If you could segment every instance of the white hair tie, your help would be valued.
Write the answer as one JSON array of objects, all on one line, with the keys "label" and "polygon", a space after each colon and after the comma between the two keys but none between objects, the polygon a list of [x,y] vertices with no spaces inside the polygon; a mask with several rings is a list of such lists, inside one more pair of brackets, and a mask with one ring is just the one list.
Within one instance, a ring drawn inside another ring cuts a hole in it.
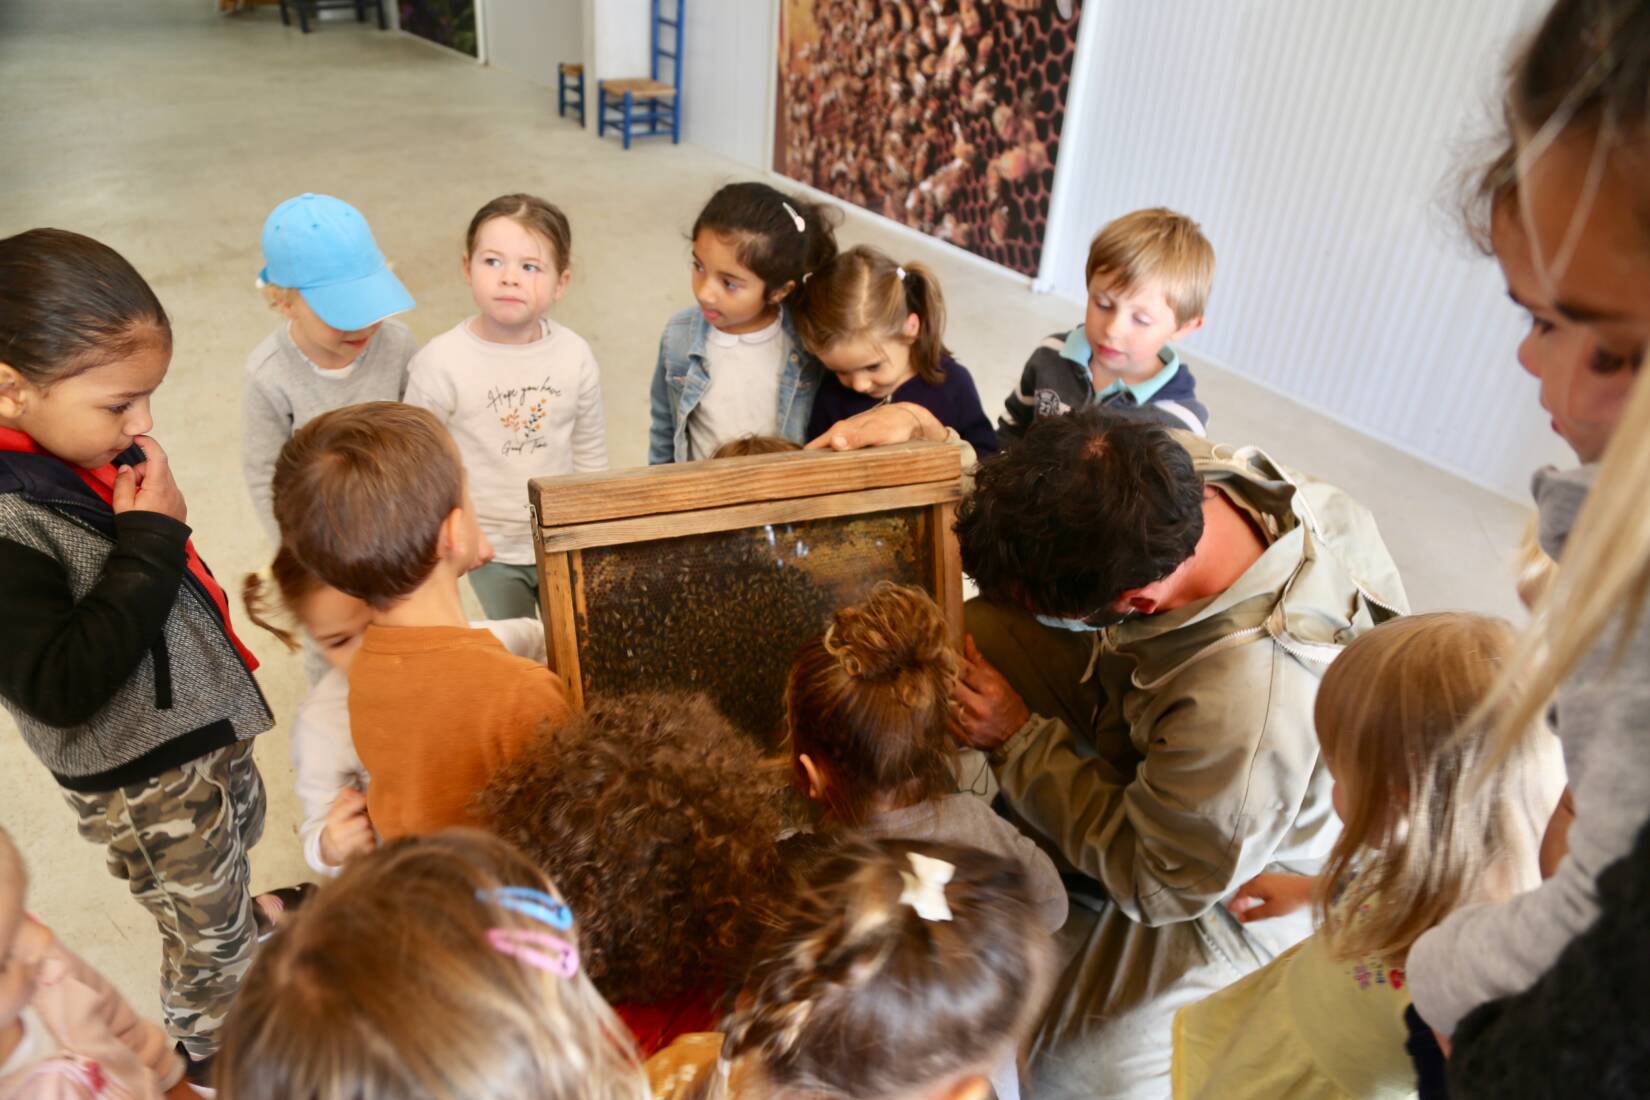
[{"label": "white hair tie", "polygon": [[908,855],[913,870],[900,872],[904,886],[898,903],[909,905],[923,919],[931,922],[950,921],[954,918],[944,893],[944,887],[953,878],[955,867],[951,863],[911,851]]},{"label": "white hair tie", "polygon": [[805,219],[787,202],[782,201],[782,206],[793,221],[798,232],[805,232]]},{"label": "white hair tie", "polygon": [[896,271],[898,279],[902,282],[906,281],[907,273],[903,266],[897,266]]}]

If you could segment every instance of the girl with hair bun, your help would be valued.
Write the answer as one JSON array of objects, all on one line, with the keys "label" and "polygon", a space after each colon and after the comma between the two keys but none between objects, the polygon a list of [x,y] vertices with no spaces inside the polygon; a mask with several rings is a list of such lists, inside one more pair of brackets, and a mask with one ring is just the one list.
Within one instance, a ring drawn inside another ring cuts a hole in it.
[{"label": "girl with hair bun", "polygon": [[848,1098],[861,1100],[979,1100],[994,1086],[999,1097],[1018,1096],[1012,1056],[1039,1009],[1052,967],[1050,938],[1037,924],[1020,861],[958,845],[901,840],[852,842],[814,866],[758,956],[723,1033],[686,1035],[646,1064],[658,1100],[758,1100]]},{"label": "girl with hair bun", "polygon": [[955,749],[949,734],[948,704],[959,665],[940,609],[922,589],[883,582],[863,602],[837,611],[825,633],[801,647],[787,681],[786,710],[796,783],[824,811],[827,828],[854,830],[868,835],[964,843],[1021,861],[1040,923],[1051,932],[1064,925],[1067,895],[1049,857],[975,795],[956,790]]}]

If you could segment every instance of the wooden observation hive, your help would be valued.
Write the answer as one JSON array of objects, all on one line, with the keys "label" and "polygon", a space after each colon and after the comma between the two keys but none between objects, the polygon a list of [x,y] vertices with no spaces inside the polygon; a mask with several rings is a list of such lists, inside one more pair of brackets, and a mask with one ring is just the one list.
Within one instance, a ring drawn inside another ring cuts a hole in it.
[{"label": "wooden observation hive", "polygon": [[960,448],[945,443],[911,443],[854,452],[804,452],[744,457],[531,480],[529,488],[550,667],[565,678],[577,706],[589,698],[652,690],[705,691],[737,726],[771,746],[782,736],[784,681],[798,646],[824,628],[834,609],[861,599],[882,579],[918,585],[932,594],[951,624],[954,643],[961,649],[962,601],[960,562],[953,524],[961,489]]}]

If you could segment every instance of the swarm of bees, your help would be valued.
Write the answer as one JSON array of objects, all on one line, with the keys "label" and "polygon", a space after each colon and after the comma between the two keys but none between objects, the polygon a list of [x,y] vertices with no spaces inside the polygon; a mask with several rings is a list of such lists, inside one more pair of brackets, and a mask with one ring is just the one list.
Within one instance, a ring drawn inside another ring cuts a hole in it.
[{"label": "swarm of bees", "polygon": [[778,168],[785,174],[1025,273],[1034,274],[1047,213],[1080,12],[1074,0],[813,0],[813,19],[819,39],[795,45],[784,59]]},{"label": "swarm of bees", "polygon": [[783,691],[796,649],[824,630],[834,609],[862,598],[878,580],[931,585],[926,549],[929,525],[920,510],[775,525],[583,551],[580,577],[586,610],[577,623],[580,670],[586,696],[664,690],[706,692],[729,721],[770,748],[779,747],[784,737]]}]

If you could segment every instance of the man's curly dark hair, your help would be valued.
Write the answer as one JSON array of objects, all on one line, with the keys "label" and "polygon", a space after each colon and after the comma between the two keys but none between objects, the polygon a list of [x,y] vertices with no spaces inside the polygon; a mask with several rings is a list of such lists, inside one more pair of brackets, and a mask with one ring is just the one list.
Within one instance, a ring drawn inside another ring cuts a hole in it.
[{"label": "man's curly dark hair", "polygon": [[974,491],[961,503],[957,523],[963,567],[987,597],[1020,604],[1048,615],[1084,617],[1108,610],[1123,592],[1162,580],[1192,555],[1202,534],[1204,485],[1189,453],[1163,427],[1140,416],[1092,406],[1066,415],[1038,419],[1021,440],[976,466]]},{"label": "man's curly dark hair", "polygon": [[785,762],[766,759],[754,741],[735,730],[704,696],[658,693],[592,701],[584,713],[540,738],[496,773],[478,798],[478,810],[494,829],[544,869],[579,920],[582,962],[598,988],[612,1003],[653,1004],[695,988],[716,991],[742,974],[741,966],[770,912],[783,871],[778,838],[784,828]]}]

